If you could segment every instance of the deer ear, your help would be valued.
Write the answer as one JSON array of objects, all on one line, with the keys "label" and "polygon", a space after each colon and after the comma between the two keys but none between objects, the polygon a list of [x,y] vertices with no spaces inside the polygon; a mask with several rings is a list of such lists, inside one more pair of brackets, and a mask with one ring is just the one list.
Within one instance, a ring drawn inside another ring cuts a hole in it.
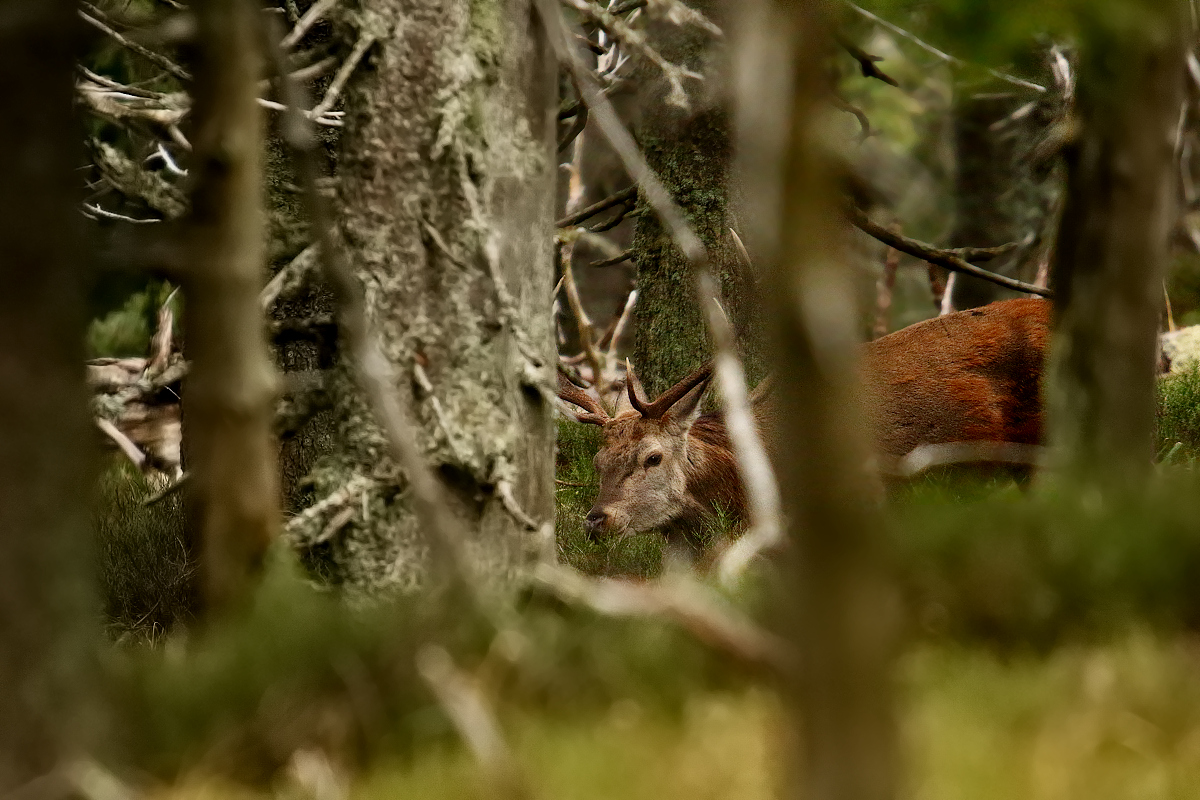
[{"label": "deer ear", "polygon": [[664,421],[669,426],[682,433],[688,431],[699,416],[701,411],[701,402],[710,383],[709,379],[705,379],[695,386],[668,409],[663,416]]}]

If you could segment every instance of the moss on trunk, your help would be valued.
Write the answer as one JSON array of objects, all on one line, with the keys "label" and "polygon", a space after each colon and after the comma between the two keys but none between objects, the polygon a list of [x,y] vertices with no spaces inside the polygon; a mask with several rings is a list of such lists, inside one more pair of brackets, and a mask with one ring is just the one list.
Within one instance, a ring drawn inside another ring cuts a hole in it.
[{"label": "moss on trunk", "polygon": [[[710,35],[697,27],[658,22],[649,25],[650,39],[665,58],[707,76],[704,82],[688,81],[690,109],[682,109],[667,102],[669,88],[657,67],[645,63],[639,67],[641,121],[637,128],[637,137],[651,167],[657,172],[709,250],[722,293],[722,303],[733,324],[752,379],[761,373],[761,339],[753,277],[740,261],[728,231],[737,227],[731,205],[732,114],[717,90],[727,70],[716,63],[721,56]],[[646,212],[639,219],[634,240],[638,295],[634,359],[638,374],[649,392],[656,395],[702,363],[712,353],[687,261],[653,214]],[[690,4],[713,17],[719,4],[710,1]]]}]

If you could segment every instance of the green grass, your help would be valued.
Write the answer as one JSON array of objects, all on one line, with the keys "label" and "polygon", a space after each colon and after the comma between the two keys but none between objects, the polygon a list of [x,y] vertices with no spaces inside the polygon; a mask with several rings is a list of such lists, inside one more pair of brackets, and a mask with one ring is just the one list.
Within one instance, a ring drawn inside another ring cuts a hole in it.
[{"label": "green grass", "polygon": [[141,502],[155,491],[123,457],[112,457],[98,483],[93,519],[97,542],[99,588],[110,633],[115,637],[156,639],[164,634],[178,621],[189,619],[189,584],[194,568],[188,553],[181,496],[178,492],[149,507]]}]

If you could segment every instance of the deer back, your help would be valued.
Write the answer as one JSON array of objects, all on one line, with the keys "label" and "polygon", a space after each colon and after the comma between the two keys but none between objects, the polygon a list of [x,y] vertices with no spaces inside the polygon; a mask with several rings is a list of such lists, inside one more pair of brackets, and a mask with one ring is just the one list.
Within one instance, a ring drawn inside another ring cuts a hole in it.
[{"label": "deer back", "polygon": [[862,359],[867,414],[877,453],[898,459],[922,444],[985,441],[1037,444],[1042,434],[1041,376],[1050,333],[1051,303],[1037,299],[1017,299],[926,320],[864,345]]}]

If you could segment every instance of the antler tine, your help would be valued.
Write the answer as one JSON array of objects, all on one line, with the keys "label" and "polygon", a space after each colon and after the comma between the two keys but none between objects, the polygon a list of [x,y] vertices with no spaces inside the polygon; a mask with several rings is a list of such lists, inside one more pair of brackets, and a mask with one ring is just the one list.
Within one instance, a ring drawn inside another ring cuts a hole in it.
[{"label": "antler tine", "polygon": [[706,382],[711,378],[714,364],[710,361],[667,390],[643,411],[639,409],[644,416],[652,418],[660,418],[676,403],[698,386]]},{"label": "antler tine", "polygon": [[562,373],[558,373],[558,390],[557,394],[560,399],[584,409],[585,413],[575,415],[576,419],[582,423],[602,425],[608,422],[611,418],[601,405],[597,399],[584,390],[571,383]]},{"label": "antler tine", "polygon": [[626,358],[626,389],[630,403],[635,410],[644,417],[650,417],[651,404],[646,401],[644,390],[628,358]]}]

